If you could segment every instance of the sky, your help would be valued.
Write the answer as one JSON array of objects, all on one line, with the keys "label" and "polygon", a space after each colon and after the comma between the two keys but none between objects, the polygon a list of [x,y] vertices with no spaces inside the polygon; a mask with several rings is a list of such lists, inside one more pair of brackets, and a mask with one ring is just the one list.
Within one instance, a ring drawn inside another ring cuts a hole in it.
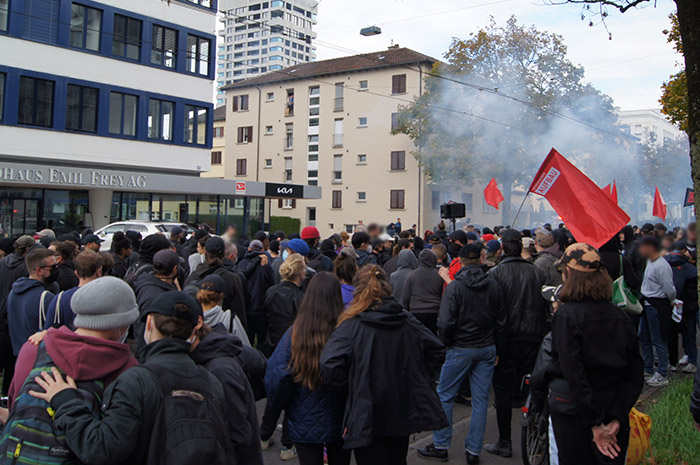
[{"label": "sky", "polygon": [[[587,81],[613,98],[615,105],[623,110],[659,108],[660,85],[679,69],[675,66],[683,60],[666,41],[662,31],[669,27],[668,15],[676,10],[672,0],[652,0],[646,7],[630,10],[623,15],[612,9],[606,21],[612,40],[602,23],[589,28],[588,19],[581,21],[582,5],[567,5],[553,6],[546,0],[320,0],[318,9],[317,42],[317,59],[321,60],[384,49],[392,43],[441,59],[454,37],[464,39],[487,24],[492,15],[500,26],[513,14],[521,23],[563,36],[572,62],[585,68]],[[373,25],[381,26],[382,34],[365,38],[359,34],[360,28]]]}]

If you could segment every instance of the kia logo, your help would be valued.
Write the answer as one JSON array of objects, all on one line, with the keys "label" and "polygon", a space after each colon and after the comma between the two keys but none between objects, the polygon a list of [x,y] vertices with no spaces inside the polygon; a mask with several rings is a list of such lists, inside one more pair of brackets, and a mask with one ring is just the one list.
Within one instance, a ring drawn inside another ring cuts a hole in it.
[{"label": "kia logo", "polygon": [[280,194],[291,194],[293,193],[293,189],[290,187],[280,187],[277,189],[277,193]]}]

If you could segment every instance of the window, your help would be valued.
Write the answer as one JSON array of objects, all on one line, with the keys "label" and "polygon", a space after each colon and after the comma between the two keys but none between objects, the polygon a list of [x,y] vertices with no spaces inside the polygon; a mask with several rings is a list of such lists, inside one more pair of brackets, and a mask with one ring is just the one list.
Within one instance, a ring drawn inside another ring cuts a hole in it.
[{"label": "window", "polygon": [[294,90],[292,89],[288,89],[287,92],[285,111],[285,116],[292,116],[294,113]]},{"label": "window", "polygon": [[151,58],[151,63],[163,66],[169,68],[174,68],[176,64],[177,42],[177,31],[172,29],[153,24]]},{"label": "window", "polygon": [[110,92],[110,106],[109,133],[131,136],[136,136],[136,123],[138,100],[137,96],[115,92]]},{"label": "window", "polygon": [[469,213],[473,212],[473,194],[469,193],[462,193],[462,201],[465,205],[465,210],[468,214]]},{"label": "window", "polygon": [[321,104],[320,103],[320,97],[316,96],[317,97],[310,97],[309,101],[309,105],[312,106]]},{"label": "window", "polygon": [[482,199],[482,212],[485,213],[497,213],[498,211],[497,209],[490,205],[486,203],[486,199]]},{"label": "window", "polygon": [[343,111],[344,105],[344,83],[335,83],[335,88],[334,111]]},{"label": "window", "polygon": [[188,34],[187,39],[187,70],[193,73],[197,73],[201,75],[208,75],[209,71],[209,60],[210,40],[197,36]]},{"label": "window", "polygon": [[99,51],[102,14],[101,10],[83,6],[78,4],[71,4],[71,11],[70,36],[70,46],[95,51]]},{"label": "window", "polygon": [[290,157],[286,157],[285,160],[285,166],[284,181],[287,182],[292,182],[292,158]]},{"label": "window", "polygon": [[94,88],[68,84],[67,89],[66,116],[66,129],[69,130],[87,132],[93,133],[97,132],[97,110],[99,91]]},{"label": "window", "polygon": [[[34,40],[52,43],[58,43],[58,38],[59,20],[60,0],[25,0],[24,3],[23,37]],[[5,22],[5,27],[7,27],[7,1],[5,1]]]},{"label": "window", "polygon": [[249,143],[253,142],[253,126],[248,126],[246,127],[238,127],[237,139],[237,143]]},{"label": "window", "polygon": [[240,176],[244,176],[247,175],[247,159],[237,159],[236,162],[236,175]]},{"label": "window", "polygon": [[333,164],[333,182],[338,183],[342,182],[342,161],[343,157],[341,153],[338,155],[334,155]]},{"label": "window", "polygon": [[4,73],[0,73],[0,121],[2,121],[4,112],[3,109],[4,94],[5,90],[4,91],[5,77],[6,76]]},{"label": "window", "polygon": [[114,22],[114,29],[112,51],[113,56],[127,58],[133,60],[139,60],[141,45],[141,21],[136,19],[121,15],[115,13]]},{"label": "window", "polygon": [[0,0],[0,31],[7,31],[8,17],[9,4],[9,0]]},{"label": "window", "polygon": [[273,164],[273,160],[271,159],[265,159],[264,162],[264,168],[272,168]]},{"label": "window", "polygon": [[249,110],[249,97],[246,93],[246,95],[234,96],[232,99],[232,111],[236,112],[239,111],[245,111]]},{"label": "window", "polygon": [[267,102],[271,102],[274,101],[274,92],[268,92],[266,95],[266,100]]},{"label": "window", "polygon": [[296,208],[296,199],[278,199],[278,208],[285,209],[291,209]]},{"label": "window", "polygon": [[173,137],[172,133],[174,116],[174,103],[167,101],[155,99],[149,99],[148,130],[148,137],[151,139],[157,139],[171,142]]},{"label": "window", "polygon": [[435,190],[431,190],[431,209],[434,210],[439,210],[440,208],[440,200],[441,194],[440,196],[440,191]]},{"label": "window", "polygon": [[368,123],[368,118],[366,117],[359,117],[358,120],[358,126],[361,127],[367,127]]},{"label": "window", "polygon": [[222,152],[220,151],[215,151],[211,153],[211,164],[214,165],[221,165],[222,163]]},{"label": "window", "polygon": [[288,123],[286,124],[285,125],[285,133],[284,148],[287,149],[292,149],[293,147],[293,125],[292,123]]},{"label": "window", "polygon": [[390,209],[405,209],[405,190],[390,190]]},{"label": "window", "polygon": [[366,196],[366,192],[357,192],[357,201],[360,202],[365,202],[367,198]]},{"label": "window", "polygon": [[309,92],[310,96],[319,96],[320,94],[320,87],[318,86],[314,86],[309,88]]},{"label": "window", "polygon": [[333,147],[343,147],[343,119],[335,119],[334,124]]},{"label": "window", "polygon": [[218,138],[224,137],[224,128],[223,126],[221,127],[215,127],[213,131],[213,137]]},{"label": "window", "polygon": [[366,164],[367,162],[367,155],[365,154],[359,154],[357,157],[357,164]]},{"label": "window", "polygon": [[340,190],[336,190],[332,191],[332,208],[335,209],[341,209],[342,207],[342,191]]},{"label": "window", "polygon": [[368,81],[366,80],[363,80],[359,81],[359,89],[362,90],[367,90],[368,88]]},{"label": "window", "polygon": [[319,118],[310,118],[309,121],[309,127],[318,127],[319,125]]},{"label": "window", "polygon": [[400,75],[396,75],[392,76],[392,94],[397,94],[406,93],[406,74],[402,74]]},{"label": "window", "polygon": [[401,171],[405,170],[405,151],[391,151],[391,171]]},{"label": "window", "polygon": [[396,112],[391,114],[391,131],[393,132],[397,130],[399,126],[399,114],[400,113]]},{"label": "window", "polygon": [[273,126],[269,125],[265,127],[265,134],[268,135],[272,135],[273,133]]},{"label": "window", "polygon": [[19,104],[18,124],[42,127],[53,127],[53,122],[54,90],[55,86],[54,81],[33,78],[22,76],[20,79]]},{"label": "window", "polygon": [[184,140],[185,142],[199,145],[206,145],[206,139],[207,117],[208,110],[206,108],[189,105],[185,105],[185,127]]}]

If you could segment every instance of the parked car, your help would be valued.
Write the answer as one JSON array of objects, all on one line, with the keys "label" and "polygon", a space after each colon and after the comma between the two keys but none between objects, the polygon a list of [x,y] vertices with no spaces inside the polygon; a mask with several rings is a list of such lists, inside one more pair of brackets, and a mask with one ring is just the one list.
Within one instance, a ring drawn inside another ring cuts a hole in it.
[{"label": "parked car", "polygon": [[140,221],[135,220],[131,221],[125,221],[112,223],[94,232],[104,241],[102,244],[102,250],[110,250],[114,234],[119,231],[125,232],[131,230],[139,232],[144,238],[150,235],[159,233],[167,235],[175,226],[179,226],[186,231],[187,236],[194,233],[194,229],[188,225],[175,222],[160,222]]}]

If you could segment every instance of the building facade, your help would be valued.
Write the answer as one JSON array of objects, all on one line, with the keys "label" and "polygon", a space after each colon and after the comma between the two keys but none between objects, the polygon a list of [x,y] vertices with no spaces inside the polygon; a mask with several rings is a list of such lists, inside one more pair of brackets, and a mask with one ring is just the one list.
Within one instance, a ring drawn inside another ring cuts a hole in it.
[{"label": "building facade", "polygon": [[217,88],[216,105],[225,104],[226,94],[220,87],[271,71],[279,70],[286,67],[313,61],[317,55],[313,40],[316,36],[313,30],[316,20],[318,2],[314,0],[273,0],[269,1],[251,0],[220,0],[219,8],[223,14],[220,21],[217,59],[216,80]]},{"label": "building facade", "polygon": [[169,219],[180,222],[226,222],[229,214],[236,218],[252,215],[261,224],[264,220],[263,200],[250,197],[264,194],[265,187],[212,180],[203,180],[199,174],[210,169],[213,117],[211,90],[215,67],[216,0],[94,0],[0,0],[0,195],[0,235],[16,236],[48,227],[59,233],[86,227],[98,228],[118,219]]},{"label": "building facade", "polygon": [[645,144],[653,144],[662,145],[667,140],[678,140],[686,135],[682,132],[663,115],[659,109],[643,109],[641,110],[624,110],[618,112],[619,123],[624,131],[635,137]]}]

